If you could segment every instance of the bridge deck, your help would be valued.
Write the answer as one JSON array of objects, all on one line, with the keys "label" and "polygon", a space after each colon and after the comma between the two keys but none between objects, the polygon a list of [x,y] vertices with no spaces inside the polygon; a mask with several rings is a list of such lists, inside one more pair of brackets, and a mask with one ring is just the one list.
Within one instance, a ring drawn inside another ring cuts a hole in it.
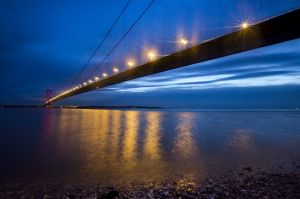
[{"label": "bridge deck", "polygon": [[197,63],[230,55],[278,43],[299,38],[300,36],[300,9],[298,9],[253,25],[245,30],[241,30],[204,42],[192,47],[160,58],[156,60],[136,67],[93,83],[82,87],[59,97],[46,104],[44,106],[59,100],[93,90],[105,87],[123,82],[150,75],[173,69]]}]

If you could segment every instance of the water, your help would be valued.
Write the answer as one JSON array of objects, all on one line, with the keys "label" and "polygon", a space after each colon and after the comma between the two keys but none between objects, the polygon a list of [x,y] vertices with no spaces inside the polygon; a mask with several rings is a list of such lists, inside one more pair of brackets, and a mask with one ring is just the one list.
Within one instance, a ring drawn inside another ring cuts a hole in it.
[{"label": "water", "polygon": [[1,160],[0,175],[1,179],[11,179],[19,177],[37,176],[47,178],[53,177],[63,179],[97,181],[104,183],[127,182],[142,182],[171,180],[181,176],[187,176],[199,179],[203,179],[208,176],[219,176],[230,170],[238,170],[243,167],[250,166],[267,170],[273,169],[279,165],[284,166],[291,162],[300,160],[300,112],[292,111],[198,111],[138,110],[93,110],[59,109],[0,109],[0,156]]}]

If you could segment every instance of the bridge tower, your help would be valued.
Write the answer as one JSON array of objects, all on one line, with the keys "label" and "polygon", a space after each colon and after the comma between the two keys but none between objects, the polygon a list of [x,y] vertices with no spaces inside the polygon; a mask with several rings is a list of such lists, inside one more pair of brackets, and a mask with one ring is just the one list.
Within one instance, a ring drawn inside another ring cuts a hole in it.
[{"label": "bridge tower", "polygon": [[52,98],[52,89],[47,88],[45,91],[45,98],[44,96],[45,103]]}]

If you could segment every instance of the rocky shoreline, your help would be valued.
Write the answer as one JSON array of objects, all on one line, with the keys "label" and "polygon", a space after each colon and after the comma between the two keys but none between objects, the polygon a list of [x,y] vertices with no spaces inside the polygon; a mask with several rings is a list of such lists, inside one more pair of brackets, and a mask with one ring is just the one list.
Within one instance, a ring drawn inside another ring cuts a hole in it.
[{"label": "rocky shoreline", "polygon": [[261,198],[265,199],[284,198],[292,198],[290,199],[300,198],[300,166],[295,166],[295,168],[287,172],[280,171],[270,173],[259,171],[255,171],[250,167],[246,167],[240,171],[223,176],[217,180],[207,179],[200,183],[188,178],[180,178],[174,182],[167,182],[158,184],[154,183],[143,184],[132,184],[124,186],[109,186],[84,184],[80,185],[69,185],[62,183],[55,182],[51,183],[25,184],[5,184],[0,186],[0,198],[35,198],[39,199],[62,198],[70,199],[77,198],[88,198],[92,199],[101,198],[182,198],[202,198],[206,199],[219,198]]}]

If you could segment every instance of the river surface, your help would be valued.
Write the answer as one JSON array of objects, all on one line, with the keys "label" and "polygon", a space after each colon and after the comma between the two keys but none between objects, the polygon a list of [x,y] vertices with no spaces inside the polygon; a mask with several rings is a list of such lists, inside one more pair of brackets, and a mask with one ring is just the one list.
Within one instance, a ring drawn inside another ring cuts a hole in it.
[{"label": "river surface", "polygon": [[171,180],[179,176],[187,176],[200,179],[214,175],[222,175],[229,170],[236,170],[248,166],[269,170],[280,166],[285,167],[288,163],[300,160],[300,112],[294,111],[251,111],[201,110],[197,111],[179,110],[107,110],[61,109],[0,109],[0,178],[9,179],[32,176],[57,177],[64,179],[98,181],[103,183],[126,182],[142,182]]}]

